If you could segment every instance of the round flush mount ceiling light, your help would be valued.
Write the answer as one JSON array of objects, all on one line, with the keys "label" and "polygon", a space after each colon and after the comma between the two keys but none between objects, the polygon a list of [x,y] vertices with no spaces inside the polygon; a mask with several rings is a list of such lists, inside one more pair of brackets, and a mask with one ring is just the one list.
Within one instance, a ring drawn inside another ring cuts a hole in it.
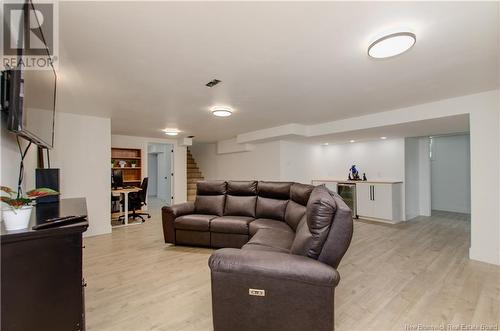
[{"label": "round flush mount ceiling light", "polygon": [[211,112],[214,116],[221,117],[226,117],[231,116],[233,111],[231,107],[223,106],[215,106],[211,108]]},{"label": "round flush mount ceiling light", "polygon": [[176,136],[181,132],[177,129],[172,128],[168,128],[163,130],[164,131],[166,135],[172,136]]},{"label": "round flush mount ceiling light", "polygon": [[395,33],[389,34],[375,40],[368,48],[368,54],[370,57],[379,59],[392,57],[403,53],[410,49],[416,42],[416,35],[411,32],[397,32]]}]

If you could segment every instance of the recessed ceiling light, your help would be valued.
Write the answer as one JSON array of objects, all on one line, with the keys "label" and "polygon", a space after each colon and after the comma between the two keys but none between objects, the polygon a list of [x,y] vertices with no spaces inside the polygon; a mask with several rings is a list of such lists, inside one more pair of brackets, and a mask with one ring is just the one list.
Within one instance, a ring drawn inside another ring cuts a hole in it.
[{"label": "recessed ceiling light", "polygon": [[178,129],[172,128],[168,128],[163,130],[164,131],[166,135],[172,136],[176,136],[178,135],[180,131]]},{"label": "recessed ceiling light", "polygon": [[355,140],[351,140],[348,142],[353,143],[355,142]]},{"label": "recessed ceiling light", "polygon": [[380,138],[380,139],[385,140],[388,138],[384,136],[383,136],[381,137]]},{"label": "recessed ceiling light", "polygon": [[225,106],[215,106],[211,108],[211,111],[214,116],[221,117],[226,117],[231,116],[233,111],[232,108]]},{"label": "recessed ceiling light", "polygon": [[399,32],[386,35],[374,41],[368,48],[368,56],[375,58],[386,58],[395,56],[403,53],[411,48],[416,42],[416,35],[411,32]]},{"label": "recessed ceiling light", "polygon": [[321,145],[326,146],[330,145],[328,144],[330,143],[324,143]]}]

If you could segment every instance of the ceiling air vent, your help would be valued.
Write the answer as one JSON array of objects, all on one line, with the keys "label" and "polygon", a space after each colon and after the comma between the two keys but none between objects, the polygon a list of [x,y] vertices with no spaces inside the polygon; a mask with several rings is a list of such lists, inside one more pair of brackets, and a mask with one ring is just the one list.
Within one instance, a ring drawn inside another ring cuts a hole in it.
[{"label": "ceiling air vent", "polygon": [[214,79],[212,80],[206,84],[204,85],[211,88],[212,87],[213,87],[221,82],[221,81],[217,79]]}]

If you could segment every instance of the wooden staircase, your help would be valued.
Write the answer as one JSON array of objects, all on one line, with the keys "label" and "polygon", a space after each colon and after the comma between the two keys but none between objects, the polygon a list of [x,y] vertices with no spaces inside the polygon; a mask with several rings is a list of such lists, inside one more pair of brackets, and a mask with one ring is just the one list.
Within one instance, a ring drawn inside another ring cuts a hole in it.
[{"label": "wooden staircase", "polygon": [[188,147],[187,152],[187,201],[195,201],[196,195],[196,183],[204,179],[201,172],[198,167]]}]

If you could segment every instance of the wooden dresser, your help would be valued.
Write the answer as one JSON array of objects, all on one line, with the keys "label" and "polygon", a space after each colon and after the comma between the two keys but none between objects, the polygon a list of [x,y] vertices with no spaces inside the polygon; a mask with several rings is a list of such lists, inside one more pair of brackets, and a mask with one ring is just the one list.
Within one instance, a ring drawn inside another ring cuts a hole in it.
[{"label": "wooden dresser", "polygon": [[[13,231],[7,231],[2,221],[0,230],[1,256],[1,331],[30,331],[34,330],[67,331],[85,330],[84,295],[84,283],[82,275],[82,233],[88,228],[86,202],[82,197],[77,199],[63,199],[55,203],[39,204],[32,212],[29,228],[23,230]],[[42,223],[47,219],[65,216],[79,216],[80,220],[75,224],[35,231],[31,229],[34,225]]]}]

